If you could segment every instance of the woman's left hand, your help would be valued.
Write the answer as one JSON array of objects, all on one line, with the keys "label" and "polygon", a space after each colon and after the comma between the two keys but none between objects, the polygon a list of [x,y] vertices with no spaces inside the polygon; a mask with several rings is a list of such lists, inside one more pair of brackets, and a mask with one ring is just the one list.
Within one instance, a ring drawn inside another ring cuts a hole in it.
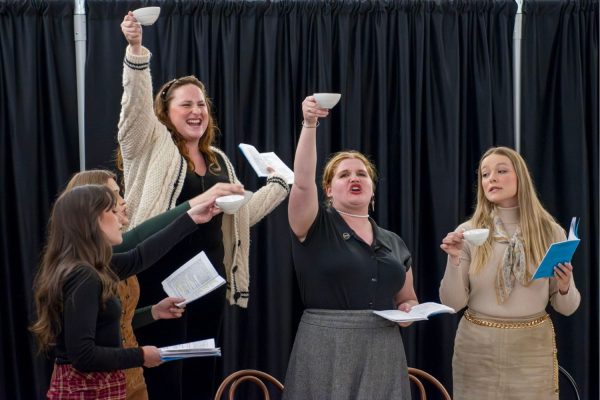
[{"label": "woman's left hand", "polygon": [[573,267],[570,263],[560,263],[554,267],[554,277],[557,281],[559,292],[563,295],[567,294],[569,290]]},{"label": "woman's left hand", "polygon": [[[401,311],[408,313],[411,310],[413,306],[417,305],[419,303],[415,300],[410,300],[408,301],[398,305],[397,308],[400,312]],[[404,322],[398,324],[402,327],[406,327],[410,326],[413,322]]]},{"label": "woman's left hand", "polygon": [[184,307],[186,306],[178,307],[177,304],[186,301],[183,298],[167,297],[151,307],[152,316],[155,320],[162,319],[169,319],[180,318],[185,310]]}]

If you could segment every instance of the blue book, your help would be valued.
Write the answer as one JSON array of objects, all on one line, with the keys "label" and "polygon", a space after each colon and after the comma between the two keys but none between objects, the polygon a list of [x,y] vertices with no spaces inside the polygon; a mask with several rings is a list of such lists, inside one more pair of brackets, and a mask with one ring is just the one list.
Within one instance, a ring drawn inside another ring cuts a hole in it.
[{"label": "blue book", "polygon": [[577,233],[579,221],[576,217],[572,217],[568,238],[565,241],[554,243],[550,246],[532,278],[533,279],[554,277],[554,268],[557,264],[562,263],[570,262],[580,241]]}]

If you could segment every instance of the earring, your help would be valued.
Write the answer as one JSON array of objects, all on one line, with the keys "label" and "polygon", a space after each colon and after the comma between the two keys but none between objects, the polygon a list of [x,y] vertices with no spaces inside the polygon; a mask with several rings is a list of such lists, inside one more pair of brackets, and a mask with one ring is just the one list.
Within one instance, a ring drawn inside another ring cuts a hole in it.
[{"label": "earring", "polygon": [[375,201],[374,196],[373,194],[372,199],[370,204],[371,206],[372,212],[376,211],[375,210]]}]

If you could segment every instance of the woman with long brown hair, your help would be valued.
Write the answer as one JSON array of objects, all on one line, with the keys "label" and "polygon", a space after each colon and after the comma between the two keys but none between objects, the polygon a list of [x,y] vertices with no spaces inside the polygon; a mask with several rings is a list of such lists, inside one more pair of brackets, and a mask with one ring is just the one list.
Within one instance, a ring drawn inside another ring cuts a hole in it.
[{"label": "woman with long brown hair", "polygon": [[[129,251],[141,242],[162,229],[193,207],[209,199],[205,194],[199,195],[188,201],[182,203],[176,207],[158,215],[129,230],[125,230],[129,224],[126,203],[121,194],[121,190],[117,182],[117,175],[110,170],[93,169],[78,172],[71,177],[64,191],[68,191],[79,186],[91,184],[107,186],[117,198],[116,213],[123,228],[122,243],[113,247],[113,252],[117,253]],[[140,289],[136,274],[118,282],[118,294],[123,310],[121,318],[121,334],[124,348],[139,346],[134,333],[134,329],[140,328],[160,319],[181,318],[184,308],[172,307],[173,302],[180,302],[184,300],[167,297],[155,304],[136,309],[140,295]],[[128,382],[127,389],[128,393],[142,392],[146,391],[141,370],[134,368],[124,371]],[[169,272],[179,265],[170,265]]]},{"label": "woman with long brown hair", "polygon": [[165,252],[196,229],[196,224],[207,222],[220,211],[214,205],[214,200],[194,207],[167,227],[129,252],[113,254],[112,247],[122,242],[121,224],[116,211],[117,199],[108,187],[97,185],[84,185],[65,192],[55,202],[49,222],[47,243],[34,286],[37,318],[30,329],[37,336],[42,352],[53,348],[56,354],[55,365],[48,394],[48,399],[125,399],[125,384],[124,369],[141,366],[152,367],[160,364],[160,353],[154,345],[126,349],[121,347],[119,328],[121,306],[117,296],[117,282],[152,266]]},{"label": "woman with long brown hair", "polygon": [[[214,145],[218,130],[205,86],[195,76],[187,76],[171,80],[160,87],[153,100],[152,78],[150,72],[150,51],[142,45],[142,29],[131,12],[124,17],[121,28],[128,43],[123,68],[123,95],[118,137],[121,154],[126,198],[132,226],[136,226],[147,219],[201,193],[213,193],[218,196],[243,193],[243,189],[227,156]],[[226,303],[246,308],[249,297],[249,269],[250,227],[258,222],[284,200],[290,190],[282,176],[274,174],[267,178],[267,184],[255,192],[249,202],[232,215],[223,215],[213,219],[203,230],[169,253],[168,261],[178,264],[184,263],[202,247],[217,270],[228,281],[226,285],[190,305],[181,321],[188,324],[181,329],[188,338],[214,337],[219,339]],[[157,374],[147,382],[151,397],[177,399],[183,395],[187,398],[212,398],[223,369],[213,364],[213,360],[185,360],[182,374],[173,370],[171,375]],[[172,368],[181,366],[181,362],[174,362]]]},{"label": "woman with long brown hair", "polygon": [[[580,304],[580,296],[573,279],[571,263],[558,264],[554,270],[554,277],[531,280],[533,274],[551,243],[566,240],[564,231],[544,208],[538,198],[525,161],[516,151],[506,147],[494,147],[484,153],[479,163],[477,201],[473,216],[444,238],[440,247],[448,254],[446,270],[440,288],[440,297],[443,303],[457,310],[467,307],[456,334],[453,362],[454,399],[558,399],[558,368],[553,324],[545,310],[548,303],[559,313],[570,316]],[[464,231],[476,228],[488,228],[490,234],[481,246],[476,246],[464,240]]]}]

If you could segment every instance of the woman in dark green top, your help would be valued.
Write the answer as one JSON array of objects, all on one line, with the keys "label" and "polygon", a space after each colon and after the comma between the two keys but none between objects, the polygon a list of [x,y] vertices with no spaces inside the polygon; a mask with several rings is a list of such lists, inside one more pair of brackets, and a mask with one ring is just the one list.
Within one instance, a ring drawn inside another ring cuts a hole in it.
[{"label": "woman in dark green top", "polygon": [[[144,240],[168,225],[178,217],[188,211],[192,205],[188,201],[151,219],[123,234],[123,242],[113,247],[113,253],[122,253],[131,250]],[[87,170],[75,174],[68,183],[65,191],[69,191],[76,187],[88,184],[94,184],[105,185],[115,193],[117,200],[117,213],[120,222],[125,228],[129,222],[125,202],[121,194],[120,188],[116,181],[116,176],[113,172],[106,170]],[[180,318],[184,308],[172,307],[173,301],[181,299],[169,299],[168,297],[156,304],[136,309],[131,324],[134,329],[147,325],[159,319]],[[138,291],[137,282],[132,282],[135,277],[131,277],[119,285],[119,295],[125,309],[128,304],[134,302],[133,309],[137,304],[139,297],[125,292]],[[125,316],[121,324],[125,324]],[[173,312],[168,311],[173,308]]]}]

